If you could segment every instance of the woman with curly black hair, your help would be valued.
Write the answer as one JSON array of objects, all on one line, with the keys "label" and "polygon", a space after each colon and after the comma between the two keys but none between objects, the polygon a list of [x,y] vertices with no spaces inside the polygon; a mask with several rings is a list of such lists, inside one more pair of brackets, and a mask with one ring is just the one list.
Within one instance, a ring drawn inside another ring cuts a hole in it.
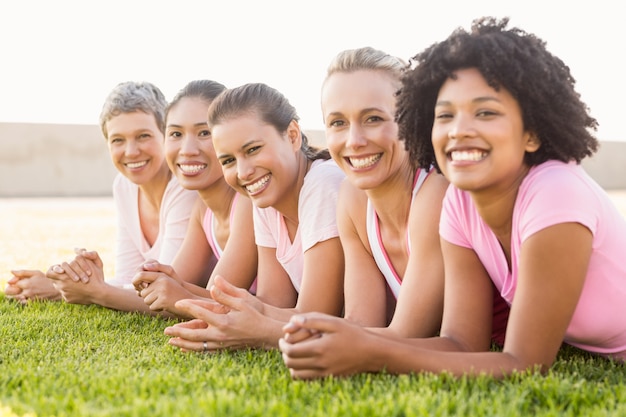
[{"label": "woman with curly black hair", "polygon": [[[593,133],[597,124],[575,90],[575,82],[567,66],[547,50],[544,41],[518,28],[507,29],[508,19],[483,18],[475,21],[470,32],[458,28],[448,39],[435,44],[413,58],[415,66],[405,75],[396,113],[400,132],[413,159],[422,167],[434,164],[451,183],[443,203],[440,226],[446,285],[443,320],[439,338],[426,339],[385,339],[352,325],[320,315],[296,315],[286,327],[281,347],[286,364],[296,379],[382,370],[395,373],[448,371],[456,375],[486,373],[497,377],[529,369],[546,370],[553,364],[562,342],[618,360],[626,360],[626,265],[622,262],[626,249],[626,221],[605,192],[585,173],[579,162],[597,149],[598,143]],[[490,350],[493,287],[511,306],[503,351]],[[322,336],[291,344],[290,334],[304,329]],[[322,345],[326,351],[333,344],[338,354],[320,363],[315,358]],[[341,345],[351,348],[340,353]]]}]

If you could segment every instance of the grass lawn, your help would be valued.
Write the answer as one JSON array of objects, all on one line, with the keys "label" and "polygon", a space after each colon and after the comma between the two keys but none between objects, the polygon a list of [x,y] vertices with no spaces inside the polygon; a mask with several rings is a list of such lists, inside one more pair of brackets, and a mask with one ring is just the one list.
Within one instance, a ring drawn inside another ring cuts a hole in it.
[{"label": "grass lawn", "polygon": [[[36,302],[22,307],[0,295],[0,416],[185,416],[206,415],[229,416],[607,416],[626,416],[626,366],[567,347],[562,350],[555,365],[547,375],[525,372],[500,381],[486,377],[466,378],[424,374],[397,376],[381,374],[308,382],[292,381],[277,351],[249,351],[227,352],[210,355],[182,353],[168,346],[162,330],[173,321],[113,311],[95,306],[82,306],[53,302]],[[103,258],[107,275],[113,274],[114,209],[110,198],[96,199],[0,199],[0,280],[3,286],[12,268],[46,268],[51,264],[72,258],[74,245],[98,250]],[[614,194],[626,216],[626,192]]]}]

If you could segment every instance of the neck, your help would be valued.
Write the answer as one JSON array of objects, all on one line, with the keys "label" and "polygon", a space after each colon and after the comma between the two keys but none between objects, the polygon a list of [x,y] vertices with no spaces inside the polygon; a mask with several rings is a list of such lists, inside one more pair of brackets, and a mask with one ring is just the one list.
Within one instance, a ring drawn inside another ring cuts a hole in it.
[{"label": "neck", "polygon": [[405,229],[408,221],[412,198],[413,185],[415,177],[416,170],[407,162],[395,173],[377,187],[365,191],[378,216],[380,225],[399,230]]},{"label": "neck", "polygon": [[527,174],[530,168],[525,166],[521,173],[509,184],[505,187],[501,187],[495,190],[485,190],[470,192],[470,195],[476,207],[479,214],[483,220],[497,236],[507,236],[511,232],[513,212],[520,185]]},{"label": "neck", "polygon": [[310,168],[313,161],[310,161],[303,152],[298,152],[297,159],[298,167],[293,185],[285,196],[278,202],[273,207],[282,214],[287,222],[297,225],[299,224],[298,213],[298,202],[300,194],[304,181],[304,179]]},{"label": "neck", "polygon": [[164,193],[171,178],[171,172],[165,161],[157,174],[147,183],[139,185],[139,192],[145,202],[158,209],[159,209],[161,204]]},{"label": "neck", "polygon": [[229,219],[232,202],[236,192],[233,188],[229,186],[223,178],[221,178],[209,187],[198,191],[200,197],[205,204],[213,213],[218,220]]}]

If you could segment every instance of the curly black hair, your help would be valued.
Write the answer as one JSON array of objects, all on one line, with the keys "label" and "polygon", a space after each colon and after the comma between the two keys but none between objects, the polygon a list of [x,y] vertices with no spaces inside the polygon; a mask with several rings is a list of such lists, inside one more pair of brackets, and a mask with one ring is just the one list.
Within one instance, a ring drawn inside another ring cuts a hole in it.
[{"label": "curly black hair", "polygon": [[483,17],[473,21],[470,33],[459,27],[444,41],[433,44],[412,58],[402,80],[402,87],[398,97],[396,119],[399,125],[399,134],[414,161],[423,168],[433,165],[440,171],[436,161],[431,140],[435,105],[440,88],[448,78],[455,79],[455,71],[460,69],[477,68],[491,88],[507,90],[519,102],[525,129],[534,133],[542,144],[537,151],[525,154],[525,163],[531,166],[553,159],[568,162],[574,160],[578,162],[597,151],[599,144],[594,134],[599,123],[589,115],[589,110],[575,90],[575,81],[568,66],[547,50],[545,42],[534,35],[517,28],[506,29],[510,18]]}]

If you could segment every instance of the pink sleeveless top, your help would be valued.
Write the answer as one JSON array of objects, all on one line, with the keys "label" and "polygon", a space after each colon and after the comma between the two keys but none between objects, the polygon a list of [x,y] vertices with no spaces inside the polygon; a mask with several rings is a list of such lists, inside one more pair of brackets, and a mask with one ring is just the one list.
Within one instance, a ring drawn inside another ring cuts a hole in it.
[{"label": "pink sleeveless top", "polygon": [[[202,226],[209,244],[217,260],[221,258],[224,249],[219,245],[215,232],[215,220],[213,212],[207,207],[202,223]],[[233,221],[235,209],[240,194],[236,193],[233,198],[230,214],[230,224],[233,224]],[[249,290],[252,294],[256,294],[256,287],[257,283],[255,278]]]}]

